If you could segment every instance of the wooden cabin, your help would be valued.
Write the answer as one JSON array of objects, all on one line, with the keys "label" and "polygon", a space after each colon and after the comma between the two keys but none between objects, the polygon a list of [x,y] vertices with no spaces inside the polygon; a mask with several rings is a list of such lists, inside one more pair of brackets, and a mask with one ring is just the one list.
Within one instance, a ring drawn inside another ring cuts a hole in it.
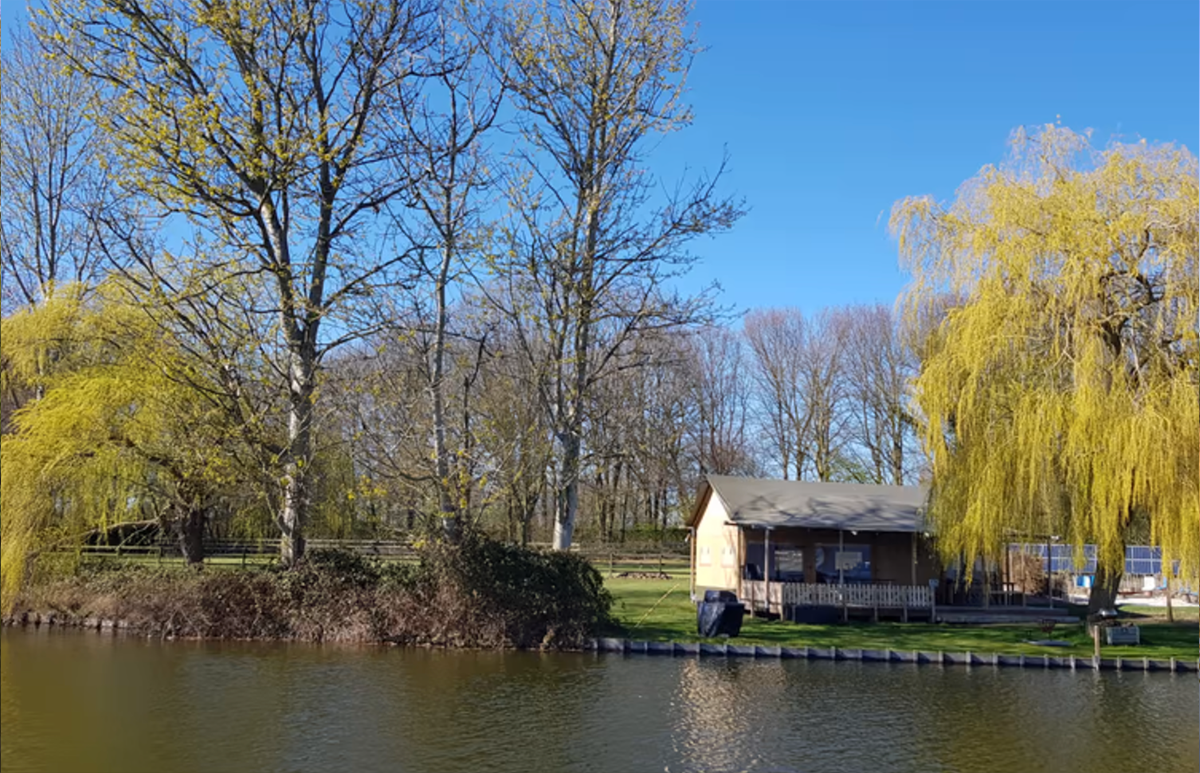
[{"label": "wooden cabin", "polygon": [[805,482],[708,475],[703,483],[688,525],[692,530],[691,569],[693,593],[714,589],[734,591],[750,610],[806,621],[837,614],[842,620],[854,616],[935,618],[937,588],[944,579],[923,518],[927,492],[924,487]]}]

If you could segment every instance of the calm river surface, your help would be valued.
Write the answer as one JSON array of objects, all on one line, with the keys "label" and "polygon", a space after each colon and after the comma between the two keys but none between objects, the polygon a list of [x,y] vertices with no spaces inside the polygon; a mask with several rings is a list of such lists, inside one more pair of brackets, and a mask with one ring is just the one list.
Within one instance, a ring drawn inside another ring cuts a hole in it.
[{"label": "calm river surface", "polygon": [[1200,768],[1199,696],[1196,676],[920,667],[881,664],[669,658],[642,656],[470,652],[189,642],[150,642],[90,633],[5,631],[0,646],[0,767],[5,771],[156,773],[292,771],[598,771],[982,771],[1193,772]]}]

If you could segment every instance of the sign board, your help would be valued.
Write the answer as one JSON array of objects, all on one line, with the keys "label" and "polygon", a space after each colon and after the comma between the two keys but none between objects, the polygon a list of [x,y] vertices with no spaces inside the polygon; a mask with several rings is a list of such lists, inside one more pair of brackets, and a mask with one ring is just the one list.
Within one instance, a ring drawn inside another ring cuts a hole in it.
[{"label": "sign board", "polygon": [[858,551],[837,551],[835,554],[835,570],[851,571],[863,563],[863,554]]},{"label": "sign board", "polygon": [[787,549],[785,550],[775,550],[774,555],[775,569],[780,573],[794,573],[799,574],[804,572],[803,557],[803,551],[795,549]]}]

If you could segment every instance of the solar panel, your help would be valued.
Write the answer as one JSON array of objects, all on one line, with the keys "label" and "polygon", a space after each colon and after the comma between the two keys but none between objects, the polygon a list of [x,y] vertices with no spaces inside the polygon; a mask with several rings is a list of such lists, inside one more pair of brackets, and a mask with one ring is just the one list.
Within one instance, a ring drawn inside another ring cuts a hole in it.
[{"label": "solar panel", "polygon": [[[1009,548],[1011,552],[1027,555],[1041,560],[1043,571],[1049,563],[1049,570],[1053,573],[1071,573],[1094,574],[1097,568],[1097,547],[1093,544],[1085,544],[1082,549],[1083,559],[1082,565],[1077,567],[1075,563],[1075,546],[1068,544],[1055,543],[1048,546],[1044,543],[1010,543]],[[1162,573],[1161,548],[1149,546],[1128,546],[1125,550],[1125,573],[1132,575],[1157,575]],[[1175,562],[1175,572],[1178,572],[1178,562]],[[1047,548],[1049,548],[1049,561],[1047,561]]]}]

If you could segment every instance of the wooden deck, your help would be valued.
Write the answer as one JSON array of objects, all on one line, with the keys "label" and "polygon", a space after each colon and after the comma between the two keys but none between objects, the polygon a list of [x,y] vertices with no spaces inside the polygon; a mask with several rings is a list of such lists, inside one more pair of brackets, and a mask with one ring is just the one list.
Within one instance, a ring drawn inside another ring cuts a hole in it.
[{"label": "wooden deck", "polygon": [[871,610],[873,618],[878,619],[880,610],[892,615],[898,611],[902,619],[907,620],[910,612],[919,612],[922,617],[934,618],[936,607],[933,589],[927,586],[917,586],[886,584],[815,584],[756,580],[742,580],[741,599],[752,612],[786,615],[791,608],[808,606],[837,608],[843,610],[843,618],[848,617],[850,610]]}]

